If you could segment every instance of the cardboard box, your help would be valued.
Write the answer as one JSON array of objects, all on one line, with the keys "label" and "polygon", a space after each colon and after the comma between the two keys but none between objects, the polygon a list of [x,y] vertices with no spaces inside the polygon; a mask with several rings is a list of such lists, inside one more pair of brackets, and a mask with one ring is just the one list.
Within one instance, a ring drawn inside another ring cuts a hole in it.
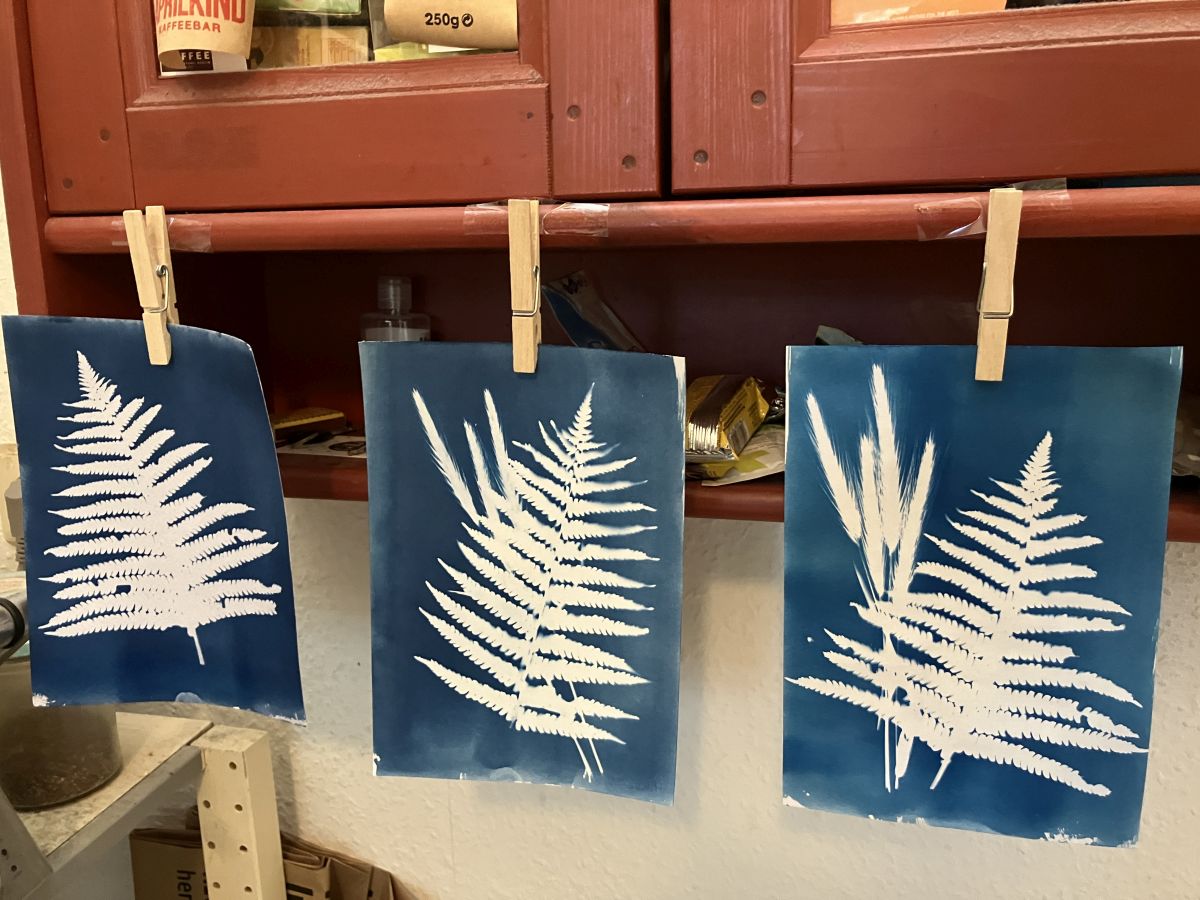
[{"label": "cardboard box", "polygon": [[[284,873],[288,900],[404,900],[409,896],[391,874],[370,864],[285,834],[282,838]],[[135,900],[198,900],[208,897],[201,837],[199,830],[174,830],[149,829],[132,832],[130,838]]]}]

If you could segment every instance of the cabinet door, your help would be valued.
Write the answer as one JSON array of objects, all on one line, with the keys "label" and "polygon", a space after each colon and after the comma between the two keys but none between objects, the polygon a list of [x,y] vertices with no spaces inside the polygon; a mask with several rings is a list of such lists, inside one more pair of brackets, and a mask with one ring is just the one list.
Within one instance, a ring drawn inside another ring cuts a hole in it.
[{"label": "cabinet door", "polygon": [[[671,4],[673,188],[676,192],[994,182],[1061,176],[1100,176],[1200,172],[1200,1],[1152,0],[1006,8],[1003,0],[675,0]],[[1010,7],[1053,0],[1007,0]]]},{"label": "cabinet door", "polygon": [[518,0],[519,50],[508,52],[166,77],[160,76],[155,45],[154,0],[26,0],[50,212],[100,212],[157,203],[174,210],[229,210],[465,203],[517,196],[614,198],[657,195],[660,185],[658,3],[652,0]]}]

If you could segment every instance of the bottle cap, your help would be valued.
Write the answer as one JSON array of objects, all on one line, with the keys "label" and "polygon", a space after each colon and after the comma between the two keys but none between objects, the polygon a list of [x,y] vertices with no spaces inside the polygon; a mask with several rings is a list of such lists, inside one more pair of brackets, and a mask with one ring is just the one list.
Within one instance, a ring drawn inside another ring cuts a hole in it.
[{"label": "bottle cap", "polygon": [[403,313],[411,312],[412,302],[412,285],[411,278],[404,276],[379,276],[377,290],[378,305],[380,309]]}]

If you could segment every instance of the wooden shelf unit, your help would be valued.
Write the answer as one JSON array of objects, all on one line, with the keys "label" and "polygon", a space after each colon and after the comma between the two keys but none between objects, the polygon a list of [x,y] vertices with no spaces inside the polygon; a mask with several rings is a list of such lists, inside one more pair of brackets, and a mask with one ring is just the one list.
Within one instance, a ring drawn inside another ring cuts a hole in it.
[{"label": "wooden shelf unit", "polygon": [[[784,479],[778,475],[762,479],[719,487],[706,487],[696,482],[687,482],[685,489],[685,513],[688,517],[773,522],[784,522]],[[280,469],[285,495],[294,498],[363,501],[368,500],[367,467],[365,460],[280,453]],[[1200,542],[1200,488],[1194,485],[1175,484],[1172,490],[1168,523],[1168,541]]]},{"label": "wooden shelf unit", "polygon": [[14,900],[64,896],[79,887],[116,844],[126,840],[130,830],[178,799],[181,793],[200,780],[203,768],[201,750],[191,744],[212,726],[210,721],[196,719],[120,712],[116,713],[123,767],[110,781],[85,796],[53,808],[17,813],[0,791],[0,854],[4,861],[4,898]]}]

